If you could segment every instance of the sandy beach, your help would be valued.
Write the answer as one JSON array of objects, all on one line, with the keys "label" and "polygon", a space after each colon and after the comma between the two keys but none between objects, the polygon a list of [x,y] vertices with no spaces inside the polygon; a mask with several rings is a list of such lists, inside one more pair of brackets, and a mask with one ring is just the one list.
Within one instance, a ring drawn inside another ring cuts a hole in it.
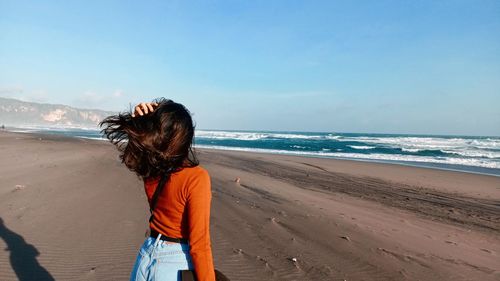
[{"label": "sandy beach", "polygon": [[[215,266],[233,280],[500,280],[500,177],[378,163],[202,149],[198,150],[201,165],[211,174],[213,198],[211,218],[211,234]],[[142,181],[123,166],[113,145],[103,141],[37,134],[25,134],[0,131],[0,280],[127,280],[139,247],[144,240],[149,212]]]}]

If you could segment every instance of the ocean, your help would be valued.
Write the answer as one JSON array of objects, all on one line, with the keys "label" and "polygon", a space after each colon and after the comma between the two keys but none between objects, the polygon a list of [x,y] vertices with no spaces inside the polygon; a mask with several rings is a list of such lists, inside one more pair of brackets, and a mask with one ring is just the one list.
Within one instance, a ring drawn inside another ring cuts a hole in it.
[{"label": "ocean", "polygon": [[[328,132],[297,132],[263,131],[202,130],[197,130],[195,134],[195,147],[217,149],[295,155],[306,157],[319,157],[379,162],[399,164],[486,174],[500,176],[500,137],[457,136],[387,134],[344,133]],[[57,134],[75,137],[104,140],[98,130],[84,129],[25,128],[14,128],[8,130],[20,132],[37,132]]]}]

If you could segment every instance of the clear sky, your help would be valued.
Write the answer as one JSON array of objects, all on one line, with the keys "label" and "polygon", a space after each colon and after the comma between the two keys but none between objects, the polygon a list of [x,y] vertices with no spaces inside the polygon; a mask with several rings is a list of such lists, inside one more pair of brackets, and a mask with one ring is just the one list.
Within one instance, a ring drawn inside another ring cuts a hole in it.
[{"label": "clear sky", "polygon": [[443,1],[267,1],[0,1],[0,96],[26,100],[119,111],[127,109],[129,105],[163,96],[185,104],[193,113],[198,129],[288,130],[308,131],[500,135],[500,0]]}]

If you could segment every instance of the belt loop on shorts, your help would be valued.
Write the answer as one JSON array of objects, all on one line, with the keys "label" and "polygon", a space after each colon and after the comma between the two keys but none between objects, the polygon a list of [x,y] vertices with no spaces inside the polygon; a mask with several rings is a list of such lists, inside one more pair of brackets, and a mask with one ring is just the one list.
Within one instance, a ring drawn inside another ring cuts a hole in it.
[{"label": "belt loop on shorts", "polygon": [[154,244],[154,248],[156,248],[159,242],[160,241],[162,241],[160,239],[162,234],[160,233],[159,233],[156,239]]}]

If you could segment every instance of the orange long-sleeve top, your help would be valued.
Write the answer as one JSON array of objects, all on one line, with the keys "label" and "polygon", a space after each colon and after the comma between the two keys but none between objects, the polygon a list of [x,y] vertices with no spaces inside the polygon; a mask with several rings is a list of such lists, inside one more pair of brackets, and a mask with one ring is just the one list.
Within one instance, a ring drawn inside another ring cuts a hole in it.
[{"label": "orange long-sleeve top", "polygon": [[[215,281],[214,269],[209,228],[210,220],[211,192],[211,186],[210,177],[207,171],[201,166],[187,167],[181,170],[171,174],[170,179],[158,197],[154,212],[152,221],[150,223],[150,228],[164,235],[177,238],[187,238],[189,242],[191,255],[197,280],[204,281]],[[149,178],[144,180],[144,186],[149,203],[151,203],[152,197],[160,179],[160,177]]]}]

